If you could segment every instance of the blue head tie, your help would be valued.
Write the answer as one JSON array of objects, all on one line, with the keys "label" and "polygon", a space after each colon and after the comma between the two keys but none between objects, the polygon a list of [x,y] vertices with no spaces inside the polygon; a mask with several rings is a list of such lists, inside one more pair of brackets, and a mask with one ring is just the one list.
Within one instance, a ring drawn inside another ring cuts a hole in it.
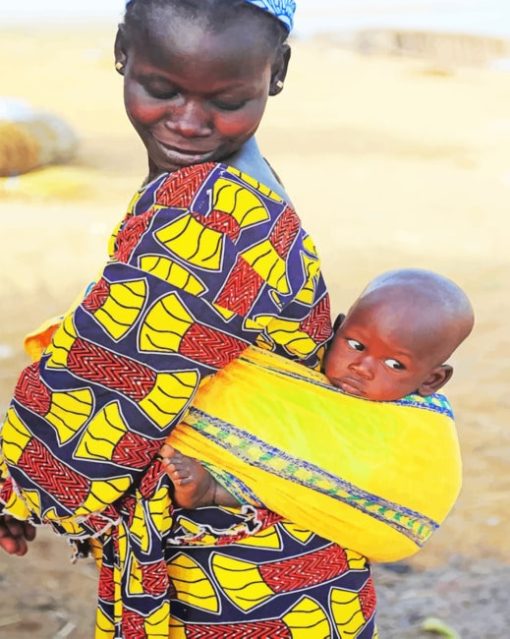
[{"label": "blue head tie", "polygon": [[249,4],[251,4],[269,13],[281,21],[289,32],[292,30],[293,26],[294,16],[296,9],[296,2],[293,0],[244,0]]},{"label": "blue head tie", "polygon": [[[243,0],[248,4],[255,6],[277,18],[289,32],[293,29],[294,16],[296,9],[296,4],[295,0]],[[126,7],[133,2],[133,0],[126,0]]]}]

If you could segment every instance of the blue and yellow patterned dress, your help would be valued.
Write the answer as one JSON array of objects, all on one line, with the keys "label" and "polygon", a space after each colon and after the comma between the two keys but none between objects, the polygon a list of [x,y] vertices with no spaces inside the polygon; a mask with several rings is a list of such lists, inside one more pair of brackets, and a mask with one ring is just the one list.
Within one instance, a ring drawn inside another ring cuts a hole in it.
[{"label": "blue and yellow patterned dress", "polygon": [[331,331],[329,301],[315,248],[292,208],[281,197],[238,170],[221,164],[202,164],[159,177],[135,197],[127,215],[113,237],[110,262],[83,302],[65,317],[41,359],[22,373],[2,433],[3,473],[7,478],[0,497],[7,511],[37,523],[50,524],[58,531],[76,539],[99,538],[102,552],[96,637],[136,639],[217,637],[318,639],[330,637],[367,639],[374,636],[375,593],[366,560],[284,520],[271,512],[248,505],[241,509],[207,508],[191,511],[172,511],[170,483],[156,455],[162,443],[185,414],[200,383],[240,355],[251,344],[317,368]]}]

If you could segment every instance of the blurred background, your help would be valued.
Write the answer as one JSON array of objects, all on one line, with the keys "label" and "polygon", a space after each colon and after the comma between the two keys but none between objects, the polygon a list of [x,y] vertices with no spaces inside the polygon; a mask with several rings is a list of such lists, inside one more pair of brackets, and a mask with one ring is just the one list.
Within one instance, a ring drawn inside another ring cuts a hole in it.
[{"label": "blurred background", "polygon": [[[509,463],[510,459],[510,343],[508,325],[510,310],[509,204],[510,190],[510,5],[507,0],[300,0],[291,70],[283,95],[271,100],[258,137],[264,152],[282,178],[304,223],[319,246],[336,313],[347,308],[366,281],[383,270],[412,265],[437,270],[456,280],[469,293],[477,313],[477,330],[455,357],[456,375],[447,390],[455,408],[464,461],[464,490],[454,512],[424,551],[408,563],[375,569],[379,587],[381,636],[390,639],[437,636],[488,639],[506,637],[510,620],[507,594],[510,583]],[[0,410],[5,410],[18,373],[27,361],[22,349],[23,335],[51,316],[63,312],[104,263],[109,233],[125,212],[128,201],[145,177],[146,165],[143,149],[123,112],[121,79],[114,70],[112,52],[115,29],[124,8],[122,0],[89,0],[83,3],[52,0],[0,4],[0,167],[6,167],[0,180]],[[26,559],[0,558],[0,636],[12,639],[91,638],[97,575],[86,561],[70,567],[66,544],[44,531]],[[19,175],[14,158],[31,166],[56,162]],[[24,141],[20,158],[12,148],[14,138]],[[25,123],[14,131],[11,125],[15,118]],[[43,110],[45,124],[33,124]]]}]

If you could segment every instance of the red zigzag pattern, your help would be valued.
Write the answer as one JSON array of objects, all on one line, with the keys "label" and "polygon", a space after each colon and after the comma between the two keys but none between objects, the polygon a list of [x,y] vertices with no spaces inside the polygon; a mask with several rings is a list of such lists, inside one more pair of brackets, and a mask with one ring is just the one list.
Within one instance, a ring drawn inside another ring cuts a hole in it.
[{"label": "red zigzag pattern", "polygon": [[318,344],[325,342],[332,335],[331,320],[331,316],[329,296],[325,296],[317,305],[306,319],[301,323],[300,328],[314,340]]},{"label": "red zigzag pattern", "polygon": [[118,234],[116,240],[116,247],[115,259],[122,263],[127,263],[136,247],[147,230],[151,220],[154,215],[154,211],[150,210],[142,214],[128,218],[123,227]]},{"label": "red zigzag pattern", "polygon": [[194,360],[216,368],[222,368],[237,357],[249,346],[244,342],[234,337],[203,325],[194,324],[186,333],[181,343],[179,353]]},{"label": "red zigzag pattern", "polygon": [[227,213],[215,210],[206,216],[201,215],[196,213],[192,213],[193,217],[201,224],[206,227],[227,235],[234,243],[239,237],[241,229],[239,224],[233,216]]},{"label": "red zigzag pattern", "polygon": [[186,625],[186,639],[224,639],[228,636],[228,639],[292,639],[292,634],[288,627],[280,620],[271,620],[259,622],[218,625]]},{"label": "red zigzag pattern", "polygon": [[320,584],[340,576],[350,569],[345,551],[337,545],[331,545],[323,549],[313,552],[294,559],[271,563],[260,566],[261,575],[265,583],[276,593],[287,593]]},{"label": "red zigzag pattern", "polygon": [[169,580],[166,562],[163,560],[156,563],[141,566],[142,574],[142,581],[144,592],[148,593],[149,595],[157,597],[167,593],[169,585]]},{"label": "red zigzag pattern", "polygon": [[51,399],[52,393],[42,381],[39,375],[39,363],[37,362],[25,369],[19,379],[14,395],[16,400],[25,407],[39,415],[44,416],[49,412],[51,405]]},{"label": "red zigzag pattern", "polygon": [[298,216],[290,207],[287,206],[279,218],[271,234],[270,241],[278,254],[282,259],[286,258],[295,239],[298,234],[300,227],[300,222]]},{"label": "red zigzag pattern", "polygon": [[135,433],[129,432],[124,435],[116,446],[113,453],[112,459],[113,463],[123,466],[135,469],[145,469],[160,447],[160,443],[149,440]]},{"label": "red zigzag pattern", "polygon": [[40,486],[65,506],[69,508],[74,508],[82,504],[89,494],[90,484],[89,480],[53,457],[43,445],[33,438],[25,449],[18,463],[18,467],[28,475],[32,482]]},{"label": "red zigzag pattern", "polygon": [[110,291],[110,284],[102,277],[96,284],[84,301],[82,306],[89,312],[93,313],[102,307],[108,298]]},{"label": "red zigzag pattern", "polygon": [[264,279],[240,256],[237,261],[215,303],[222,307],[231,311],[243,317],[248,313],[260,292],[264,284]]},{"label": "red zigzag pattern", "polygon": [[71,372],[82,378],[121,392],[137,402],[145,398],[154,387],[156,380],[155,372],[127,358],[120,356],[84,340],[77,339],[71,348],[68,358],[68,367]]},{"label": "red zigzag pattern", "polygon": [[197,192],[207,177],[216,166],[214,163],[206,163],[182,169],[167,178],[158,189],[156,193],[156,204],[169,207],[189,209]]},{"label": "red zigzag pattern", "polygon": [[369,620],[375,612],[377,603],[375,586],[372,578],[369,578],[364,586],[359,593],[362,612],[365,620]]}]

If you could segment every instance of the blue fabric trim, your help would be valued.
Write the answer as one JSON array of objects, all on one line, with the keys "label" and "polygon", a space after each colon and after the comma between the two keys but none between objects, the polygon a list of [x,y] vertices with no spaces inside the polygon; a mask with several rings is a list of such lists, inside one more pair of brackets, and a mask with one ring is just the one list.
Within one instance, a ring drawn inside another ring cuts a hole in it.
[{"label": "blue fabric trim", "polygon": [[[410,539],[420,547],[439,526],[437,522],[418,512],[395,503],[363,490],[347,481],[304,460],[293,456],[226,422],[192,407],[186,420],[187,424],[215,443],[249,464],[270,473],[275,473],[271,463],[274,458],[287,462],[287,469],[278,468],[278,476],[338,500],[390,526]],[[335,487],[328,489],[296,478],[295,472],[298,468],[313,473],[318,479],[330,482]],[[220,435],[216,436],[206,429],[209,424],[220,430]],[[263,452],[256,458],[249,453],[253,447]],[[235,437],[236,445],[229,441],[230,434]],[[239,445],[239,440],[247,442],[246,446]],[[399,522],[403,519],[408,519],[405,524]]]}]

